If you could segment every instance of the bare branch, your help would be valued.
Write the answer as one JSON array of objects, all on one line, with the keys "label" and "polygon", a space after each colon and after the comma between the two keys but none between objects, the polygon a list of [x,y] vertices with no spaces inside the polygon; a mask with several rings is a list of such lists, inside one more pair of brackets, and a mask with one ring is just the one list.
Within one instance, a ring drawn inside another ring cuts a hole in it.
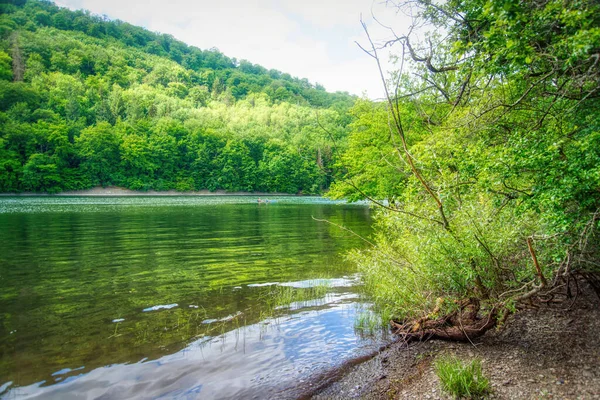
[{"label": "bare branch", "polygon": [[458,70],[458,66],[454,65],[455,66],[434,67],[431,62],[432,57],[432,53],[424,57],[418,56],[411,45],[408,36],[404,36],[404,40],[409,50],[412,59],[417,62],[424,62],[428,70],[434,73],[438,73],[450,71],[454,70]]},{"label": "bare branch", "polygon": [[376,61],[380,77],[384,87],[384,89],[394,122],[396,132],[400,138],[405,155],[413,173],[432,198],[437,204],[442,221],[444,229],[449,230],[450,228],[444,209],[443,205],[439,197],[435,194],[414,163],[413,159],[408,150],[408,145],[406,139],[399,112],[399,110],[395,108],[387,86],[382,66],[377,53],[377,50],[372,40],[366,24],[361,19],[361,23],[371,46],[371,51],[373,56]]}]

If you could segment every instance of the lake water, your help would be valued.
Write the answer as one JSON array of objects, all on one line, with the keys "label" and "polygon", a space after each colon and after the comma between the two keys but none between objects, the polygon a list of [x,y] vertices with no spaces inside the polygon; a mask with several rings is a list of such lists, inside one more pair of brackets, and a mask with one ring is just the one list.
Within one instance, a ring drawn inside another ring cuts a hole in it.
[{"label": "lake water", "polygon": [[222,196],[212,197],[0,197],[0,396],[6,398],[80,399],[85,398],[294,398],[314,381],[314,377],[378,347],[383,338],[363,338],[354,328],[357,313],[361,308],[355,271],[344,259],[344,252],[365,246],[361,239],[335,226],[314,219],[326,219],[367,237],[371,231],[368,206],[335,203],[316,197],[270,197],[270,204],[257,204],[255,197]]}]

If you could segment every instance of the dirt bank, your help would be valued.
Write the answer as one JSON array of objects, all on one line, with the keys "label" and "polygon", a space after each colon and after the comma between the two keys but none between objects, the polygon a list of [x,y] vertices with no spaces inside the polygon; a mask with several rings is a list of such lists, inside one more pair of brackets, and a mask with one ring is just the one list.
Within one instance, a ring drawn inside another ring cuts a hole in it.
[{"label": "dirt bank", "polygon": [[225,196],[223,195],[232,196],[294,196],[293,194],[281,193],[249,192],[227,192],[223,190],[219,190],[212,192],[208,190],[180,192],[174,190],[164,191],[136,191],[118,187],[97,187],[88,190],[68,191],[55,194],[34,193],[30,192],[18,193],[8,193],[0,194],[0,196],[100,196],[104,197],[113,196]]},{"label": "dirt bank", "polygon": [[433,361],[443,353],[452,353],[465,360],[477,357],[482,360],[483,368],[492,385],[491,399],[600,399],[600,300],[590,291],[586,291],[575,303],[565,302],[522,312],[510,318],[503,330],[489,333],[474,343],[455,343],[436,341],[421,343],[408,347],[399,343],[393,344],[373,358],[352,368],[340,380],[305,396],[316,400],[357,398],[366,399],[451,399],[441,391],[438,380],[433,370]]}]

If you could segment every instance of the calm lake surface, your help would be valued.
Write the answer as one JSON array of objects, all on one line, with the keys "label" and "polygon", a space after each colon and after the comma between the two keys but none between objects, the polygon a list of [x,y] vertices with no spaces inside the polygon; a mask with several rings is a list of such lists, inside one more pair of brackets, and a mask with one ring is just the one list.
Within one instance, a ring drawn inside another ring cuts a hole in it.
[{"label": "calm lake surface", "polygon": [[355,317],[361,310],[357,276],[343,255],[350,249],[364,247],[362,240],[334,226],[314,219],[326,219],[368,237],[370,230],[370,214],[367,206],[335,203],[320,198],[300,197],[270,197],[270,204],[257,204],[255,196],[203,197],[0,197],[0,397],[9,398],[79,399],[84,398],[294,398],[314,377],[342,364],[346,360],[371,352],[381,344],[384,338],[364,338],[354,329]]}]

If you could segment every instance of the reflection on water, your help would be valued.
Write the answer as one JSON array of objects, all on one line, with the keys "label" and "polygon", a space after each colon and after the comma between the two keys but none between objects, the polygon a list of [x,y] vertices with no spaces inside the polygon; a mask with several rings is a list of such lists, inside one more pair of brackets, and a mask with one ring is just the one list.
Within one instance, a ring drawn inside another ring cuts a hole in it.
[{"label": "reflection on water", "polygon": [[129,364],[115,364],[86,373],[78,371],[64,371],[70,375],[59,384],[43,387],[36,385],[14,389],[8,397],[23,398],[65,399],[95,398],[102,396],[109,398],[192,398],[220,399],[227,398],[294,398],[308,387],[310,377],[339,365],[340,361],[371,351],[378,342],[371,340],[361,340],[355,335],[352,325],[356,309],[354,296],[337,295],[298,309],[296,313],[276,319],[268,319],[260,323],[238,328],[215,337],[207,337],[194,341],[178,352],[149,361],[145,360]]},{"label": "reflection on water", "polygon": [[[249,394],[277,393],[285,398],[292,383],[370,349],[374,344],[356,337],[353,326],[357,303],[354,271],[343,259],[343,251],[362,246],[361,240],[331,225],[317,222],[312,218],[327,219],[367,236],[369,232],[369,212],[365,206],[335,204],[316,198],[274,198],[272,204],[257,204],[254,198],[235,197],[209,198],[49,198],[0,198],[0,341],[0,391],[5,397],[90,398],[106,395],[112,398],[144,397],[223,398]],[[274,309],[270,295],[274,287],[303,292],[315,286],[327,286],[325,299],[299,301]]]}]

